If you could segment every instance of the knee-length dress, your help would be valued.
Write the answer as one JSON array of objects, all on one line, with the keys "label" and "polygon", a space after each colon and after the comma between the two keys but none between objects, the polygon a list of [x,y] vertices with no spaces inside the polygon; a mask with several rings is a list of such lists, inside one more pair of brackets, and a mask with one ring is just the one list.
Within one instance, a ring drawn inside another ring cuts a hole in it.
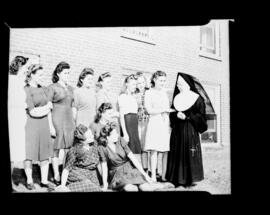
[{"label": "knee-length dress", "polygon": [[121,94],[118,99],[119,109],[121,114],[124,114],[124,117],[126,129],[127,132],[129,137],[129,141],[128,145],[131,150],[134,154],[140,154],[142,150],[141,149],[141,145],[139,137],[138,124],[138,115],[137,110],[138,112],[138,107],[136,99],[134,95]]},{"label": "knee-length dress", "polygon": [[71,191],[76,192],[90,192],[101,191],[100,184],[97,175],[97,166],[100,160],[100,154],[99,149],[96,143],[94,143],[91,145],[89,150],[83,149],[82,146],[75,146],[71,148],[67,154],[66,160],[64,168],[69,171],[67,182],[67,186]]},{"label": "knee-length dress", "polygon": [[26,149],[25,147],[26,155],[26,159],[37,161],[45,160],[52,156],[53,152],[53,147],[51,138],[50,133],[48,117],[47,115],[40,117],[35,117],[31,116],[29,112],[36,107],[41,107],[47,105],[48,101],[47,91],[45,87],[38,87],[26,86],[25,89],[26,94],[27,112],[27,121],[25,129],[26,133]]},{"label": "knee-length dress", "polygon": [[26,101],[26,94],[24,88],[25,83],[23,79],[17,76],[13,75],[9,75],[8,92],[8,122],[9,136],[10,156],[10,160],[15,163],[25,161],[25,127],[27,119],[26,110],[27,106]]},{"label": "knee-length dress", "polygon": [[187,118],[184,120],[179,119],[176,112],[170,114],[170,118],[172,129],[170,143],[171,150],[168,154],[167,172],[166,176],[167,180],[175,184],[190,185],[194,182],[200,181],[204,179],[204,175],[203,168],[201,146],[200,141],[199,134],[207,130],[207,124],[205,112],[205,104],[200,96],[193,106],[187,110],[183,112]]},{"label": "knee-length dress", "polygon": [[[153,150],[161,152],[165,152],[170,150],[170,134],[169,115],[166,113],[162,113],[158,114],[150,114],[149,121],[147,127],[146,135],[145,140],[145,146],[144,150],[146,151]],[[169,109],[169,101],[168,96],[165,90],[159,90],[151,89],[147,91],[146,90],[145,99],[145,106],[149,113],[150,108],[151,109],[157,109],[164,108]]]},{"label": "knee-length dress", "polygon": [[50,96],[50,100],[51,100],[53,104],[52,117],[53,124],[56,131],[56,138],[54,142],[54,149],[67,149],[71,147],[73,143],[75,126],[75,122],[73,118],[73,113],[72,108],[74,104],[73,88],[72,87],[68,85],[66,89],[58,83],[54,83],[49,86]]},{"label": "knee-length dress", "polygon": [[100,149],[102,160],[103,161],[107,161],[109,174],[108,175],[109,186],[108,186],[110,189],[119,190],[123,189],[124,186],[128,184],[132,184],[137,185],[147,183],[142,174],[134,166],[131,162],[128,157],[128,155],[131,151],[127,144],[123,141],[120,141],[116,142],[115,152],[107,146],[99,146],[101,150]]},{"label": "knee-length dress", "polygon": [[94,90],[93,89],[89,89],[82,87],[81,87],[74,90],[74,106],[77,110],[76,125],[82,124],[88,127],[89,127],[92,122],[94,122],[94,120],[96,113],[96,95]]}]

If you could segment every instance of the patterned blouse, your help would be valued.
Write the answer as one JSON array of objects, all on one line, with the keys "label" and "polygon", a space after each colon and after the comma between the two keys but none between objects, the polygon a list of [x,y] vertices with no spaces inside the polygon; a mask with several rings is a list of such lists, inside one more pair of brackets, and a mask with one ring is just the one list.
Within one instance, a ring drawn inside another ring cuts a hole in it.
[{"label": "patterned blouse", "polygon": [[138,120],[141,121],[147,121],[149,119],[149,115],[145,107],[145,92],[147,91],[142,92],[144,93],[137,93],[136,98],[137,96],[138,108]]}]

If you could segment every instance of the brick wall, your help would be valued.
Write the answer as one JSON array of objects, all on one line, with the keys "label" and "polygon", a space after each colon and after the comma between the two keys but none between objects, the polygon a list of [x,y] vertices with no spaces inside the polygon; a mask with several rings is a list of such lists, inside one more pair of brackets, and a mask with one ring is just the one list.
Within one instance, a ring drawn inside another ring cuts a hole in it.
[{"label": "brick wall", "polygon": [[90,67],[94,69],[96,80],[99,74],[110,71],[113,75],[113,92],[116,97],[122,86],[123,78],[123,74],[128,74],[138,70],[152,73],[157,70],[164,70],[167,74],[167,88],[173,90],[175,83],[177,72],[184,72],[195,76],[203,81],[208,81],[221,85],[221,140],[224,145],[230,143],[230,123],[229,118],[230,114],[229,97],[229,69],[228,25],[227,21],[220,21],[221,25],[221,43],[222,61],[218,61],[198,56],[199,38],[199,26],[185,27],[159,27],[151,28],[151,33],[155,45],[148,44],[136,41],[130,40],[120,37],[122,32],[122,28],[52,28],[18,29],[11,29],[10,46],[10,51],[21,51],[40,55],[40,59],[46,74],[46,84],[51,84],[51,75],[55,67],[59,62],[64,60],[71,65],[70,82],[72,86],[76,85],[79,74],[84,67]]}]

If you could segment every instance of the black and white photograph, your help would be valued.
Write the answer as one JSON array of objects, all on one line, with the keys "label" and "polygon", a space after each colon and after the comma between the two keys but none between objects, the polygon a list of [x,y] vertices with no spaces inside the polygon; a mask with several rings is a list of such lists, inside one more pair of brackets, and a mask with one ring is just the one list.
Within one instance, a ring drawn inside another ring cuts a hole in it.
[{"label": "black and white photograph", "polygon": [[197,192],[202,191],[215,195],[231,194],[231,150],[230,59],[230,23],[236,21],[232,19],[212,19],[204,25],[176,26],[128,26],[106,27],[32,27],[18,28],[9,26],[9,63],[7,96],[8,132],[9,148],[11,193],[62,193],[129,192]]}]

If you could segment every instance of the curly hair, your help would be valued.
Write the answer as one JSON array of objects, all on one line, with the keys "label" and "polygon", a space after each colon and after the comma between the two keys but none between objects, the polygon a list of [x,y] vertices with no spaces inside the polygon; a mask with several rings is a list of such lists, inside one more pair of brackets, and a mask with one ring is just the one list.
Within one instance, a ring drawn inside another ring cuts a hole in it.
[{"label": "curly hair", "polygon": [[137,75],[133,74],[132,74],[130,75],[129,75],[125,78],[122,88],[120,92],[120,95],[126,93],[127,91],[127,89],[126,84],[130,82],[130,80],[137,80]]},{"label": "curly hair", "polygon": [[111,77],[111,73],[110,72],[106,72],[102,74],[101,74],[98,79],[96,86],[100,89],[102,89],[102,85],[101,82],[103,82],[105,78],[110,77]]},{"label": "curly hair", "polygon": [[98,144],[106,147],[108,143],[108,139],[107,139],[110,135],[113,130],[117,128],[117,126],[115,122],[111,122],[107,123],[102,129],[101,128],[100,135],[97,140]]},{"label": "curly hair", "polygon": [[95,119],[95,123],[98,123],[99,122],[101,118],[103,113],[108,110],[113,109],[113,107],[111,103],[102,103],[98,109],[97,112]]},{"label": "curly hair", "polygon": [[90,68],[84,68],[79,77],[77,84],[78,87],[82,87],[83,85],[82,81],[84,80],[87,75],[94,75],[94,70]]},{"label": "curly hair", "polygon": [[[138,80],[141,76],[142,78],[143,76],[145,83],[147,86],[147,79],[143,73],[142,72],[138,72],[137,71],[136,76]],[[139,93],[140,91],[137,87],[135,93]],[[146,86],[145,85],[145,90],[146,90],[150,89]]]},{"label": "curly hair", "polygon": [[84,135],[85,133],[88,129],[85,125],[81,124],[79,124],[76,128],[74,132],[74,145],[79,144],[77,143],[81,143],[86,140],[86,137]]},{"label": "curly hair", "polygon": [[56,67],[52,75],[52,81],[53,83],[57,83],[59,81],[59,77],[58,74],[60,73],[65,69],[69,69],[70,67],[71,66],[67,63],[63,61],[59,63]]},{"label": "curly hair", "polygon": [[16,56],[12,61],[9,67],[9,74],[13,75],[17,75],[19,70],[22,66],[26,64],[29,59],[29,58],[21,56]]},{"label": "curly hair", "polygon": [[26,77],[25,81],[26,85],[29,85],[29,83],[31,79],[32,74],[36,74],[37,71],[41,69],[43,69],[42,65],[38,64],[31,64],[28,68]]},{"label": "curly hair", "polygon": [[154,79],[155,79],[159,77],[164,76],[166,77],[166,73],[162,71],[157,71],[154,73],[153,74],[151,78],[151,86],[152,88],[156,86],[155,85]]}]

